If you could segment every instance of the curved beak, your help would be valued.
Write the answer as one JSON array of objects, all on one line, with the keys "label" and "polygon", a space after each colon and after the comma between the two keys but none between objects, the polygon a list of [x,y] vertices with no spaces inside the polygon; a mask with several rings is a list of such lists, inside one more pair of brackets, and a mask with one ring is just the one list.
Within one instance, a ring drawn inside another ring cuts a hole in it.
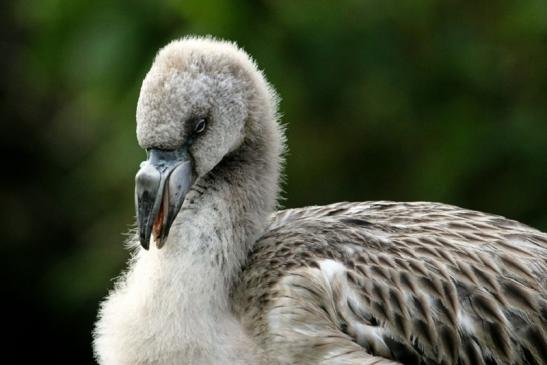
[{"label": "curved beak", "polygon": [[148,159],[140,164],[140,169],[136,176],[135,198],[136,202],[137,220],[140,242],[143,248],[148,250],[151,236],[155,239],[157,248],[162,248],[169,234],[170,228],[184,201],[186,195],[194,181],[192,162],[186,148],[172,151],[154,149],[148,150]]}]

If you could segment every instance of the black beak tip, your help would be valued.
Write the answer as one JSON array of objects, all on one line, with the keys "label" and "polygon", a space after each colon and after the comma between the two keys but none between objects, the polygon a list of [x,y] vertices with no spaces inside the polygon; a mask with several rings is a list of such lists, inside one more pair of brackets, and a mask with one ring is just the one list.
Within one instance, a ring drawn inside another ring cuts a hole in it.
[{"label": "black beak tip", "polygon": [[150,240],[149,238],[147,239],[143,236],[141,234],[140,239],[140,243],[141,245],[145,250],[149,250]]}]

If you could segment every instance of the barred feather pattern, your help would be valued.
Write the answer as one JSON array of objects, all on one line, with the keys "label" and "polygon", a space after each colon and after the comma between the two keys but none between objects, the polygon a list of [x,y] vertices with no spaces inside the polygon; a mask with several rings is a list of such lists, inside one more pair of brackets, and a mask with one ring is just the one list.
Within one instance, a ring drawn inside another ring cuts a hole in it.
[{"label": "barred feather pattern", "polygon": [[497,216],[437,203],[366,202],[362,203],[345,203],[281,211],[274,216],[266,233],[258,240],[233,292],[234,309],[247,329],[267,352],[281,364],[498,364],[522,364],[539,365],[547,363],[547,235],[520,223]]}]

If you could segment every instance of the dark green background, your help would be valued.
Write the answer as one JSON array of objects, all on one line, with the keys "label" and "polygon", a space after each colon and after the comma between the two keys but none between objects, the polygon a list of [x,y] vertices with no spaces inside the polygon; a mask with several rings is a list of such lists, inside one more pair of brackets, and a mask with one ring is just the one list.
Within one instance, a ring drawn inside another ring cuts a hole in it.
[{"label": "dark green background", "polygon": [[233,1],[197,0],[189,1],[31,0],[3,4],[0,67],[2,71],[1,113],[2,187],[0,191],[2,234],[4,333],[9,337],[3,346],[17,354],[19,364],[38,358],[46,363],[91,364],[90,334],[99,300],[106,294],[128,255],[123,246],[124,234],[133,223],[133,179],[139,163],[145,156],[135,142],[135,107],[141,82],[158,48],[172,39],[189,34],[209,34],[234,40],[254,56],[282,97],[281,109],[289,140],[284,206],[291,207],[347,200],[421,200],[440,201],[509,216],[546,231],[547,222],[547,0],[473,2],[418,0],[297,1],[293,0]]}]

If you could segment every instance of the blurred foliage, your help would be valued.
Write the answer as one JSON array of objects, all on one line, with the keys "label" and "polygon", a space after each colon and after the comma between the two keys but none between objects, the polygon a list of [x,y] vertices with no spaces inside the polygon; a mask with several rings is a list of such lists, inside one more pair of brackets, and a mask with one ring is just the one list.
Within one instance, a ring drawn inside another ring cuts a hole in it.
[{"label": "blurred foliage", "polygon": [[51,363],[92,363],[90,334],[100,298],[104,296],[127,258],[122,235],[133,222],[133,178],[143,154],[134,140],[134,115],[140,84],[158,48],[172,39],[189,34],[211,34],[236,41],[254,56],[282,97],[281,111],[288,128],[289,148],[284,206],[290,207],[346,200],[421,200],[440,201],[508,216],[546,231],[547,222],[547,1],[525,0],[479,2],[386,0],[323,1],[319,0],[231,0],[143,1],[24,0],[2,5],[2,90],[1,95],[3,176],[0,194],[4,241],[3,245],[10,310],[17,322],[9,331],[8,342],[18,353],[19,364],[37,356]]}]

